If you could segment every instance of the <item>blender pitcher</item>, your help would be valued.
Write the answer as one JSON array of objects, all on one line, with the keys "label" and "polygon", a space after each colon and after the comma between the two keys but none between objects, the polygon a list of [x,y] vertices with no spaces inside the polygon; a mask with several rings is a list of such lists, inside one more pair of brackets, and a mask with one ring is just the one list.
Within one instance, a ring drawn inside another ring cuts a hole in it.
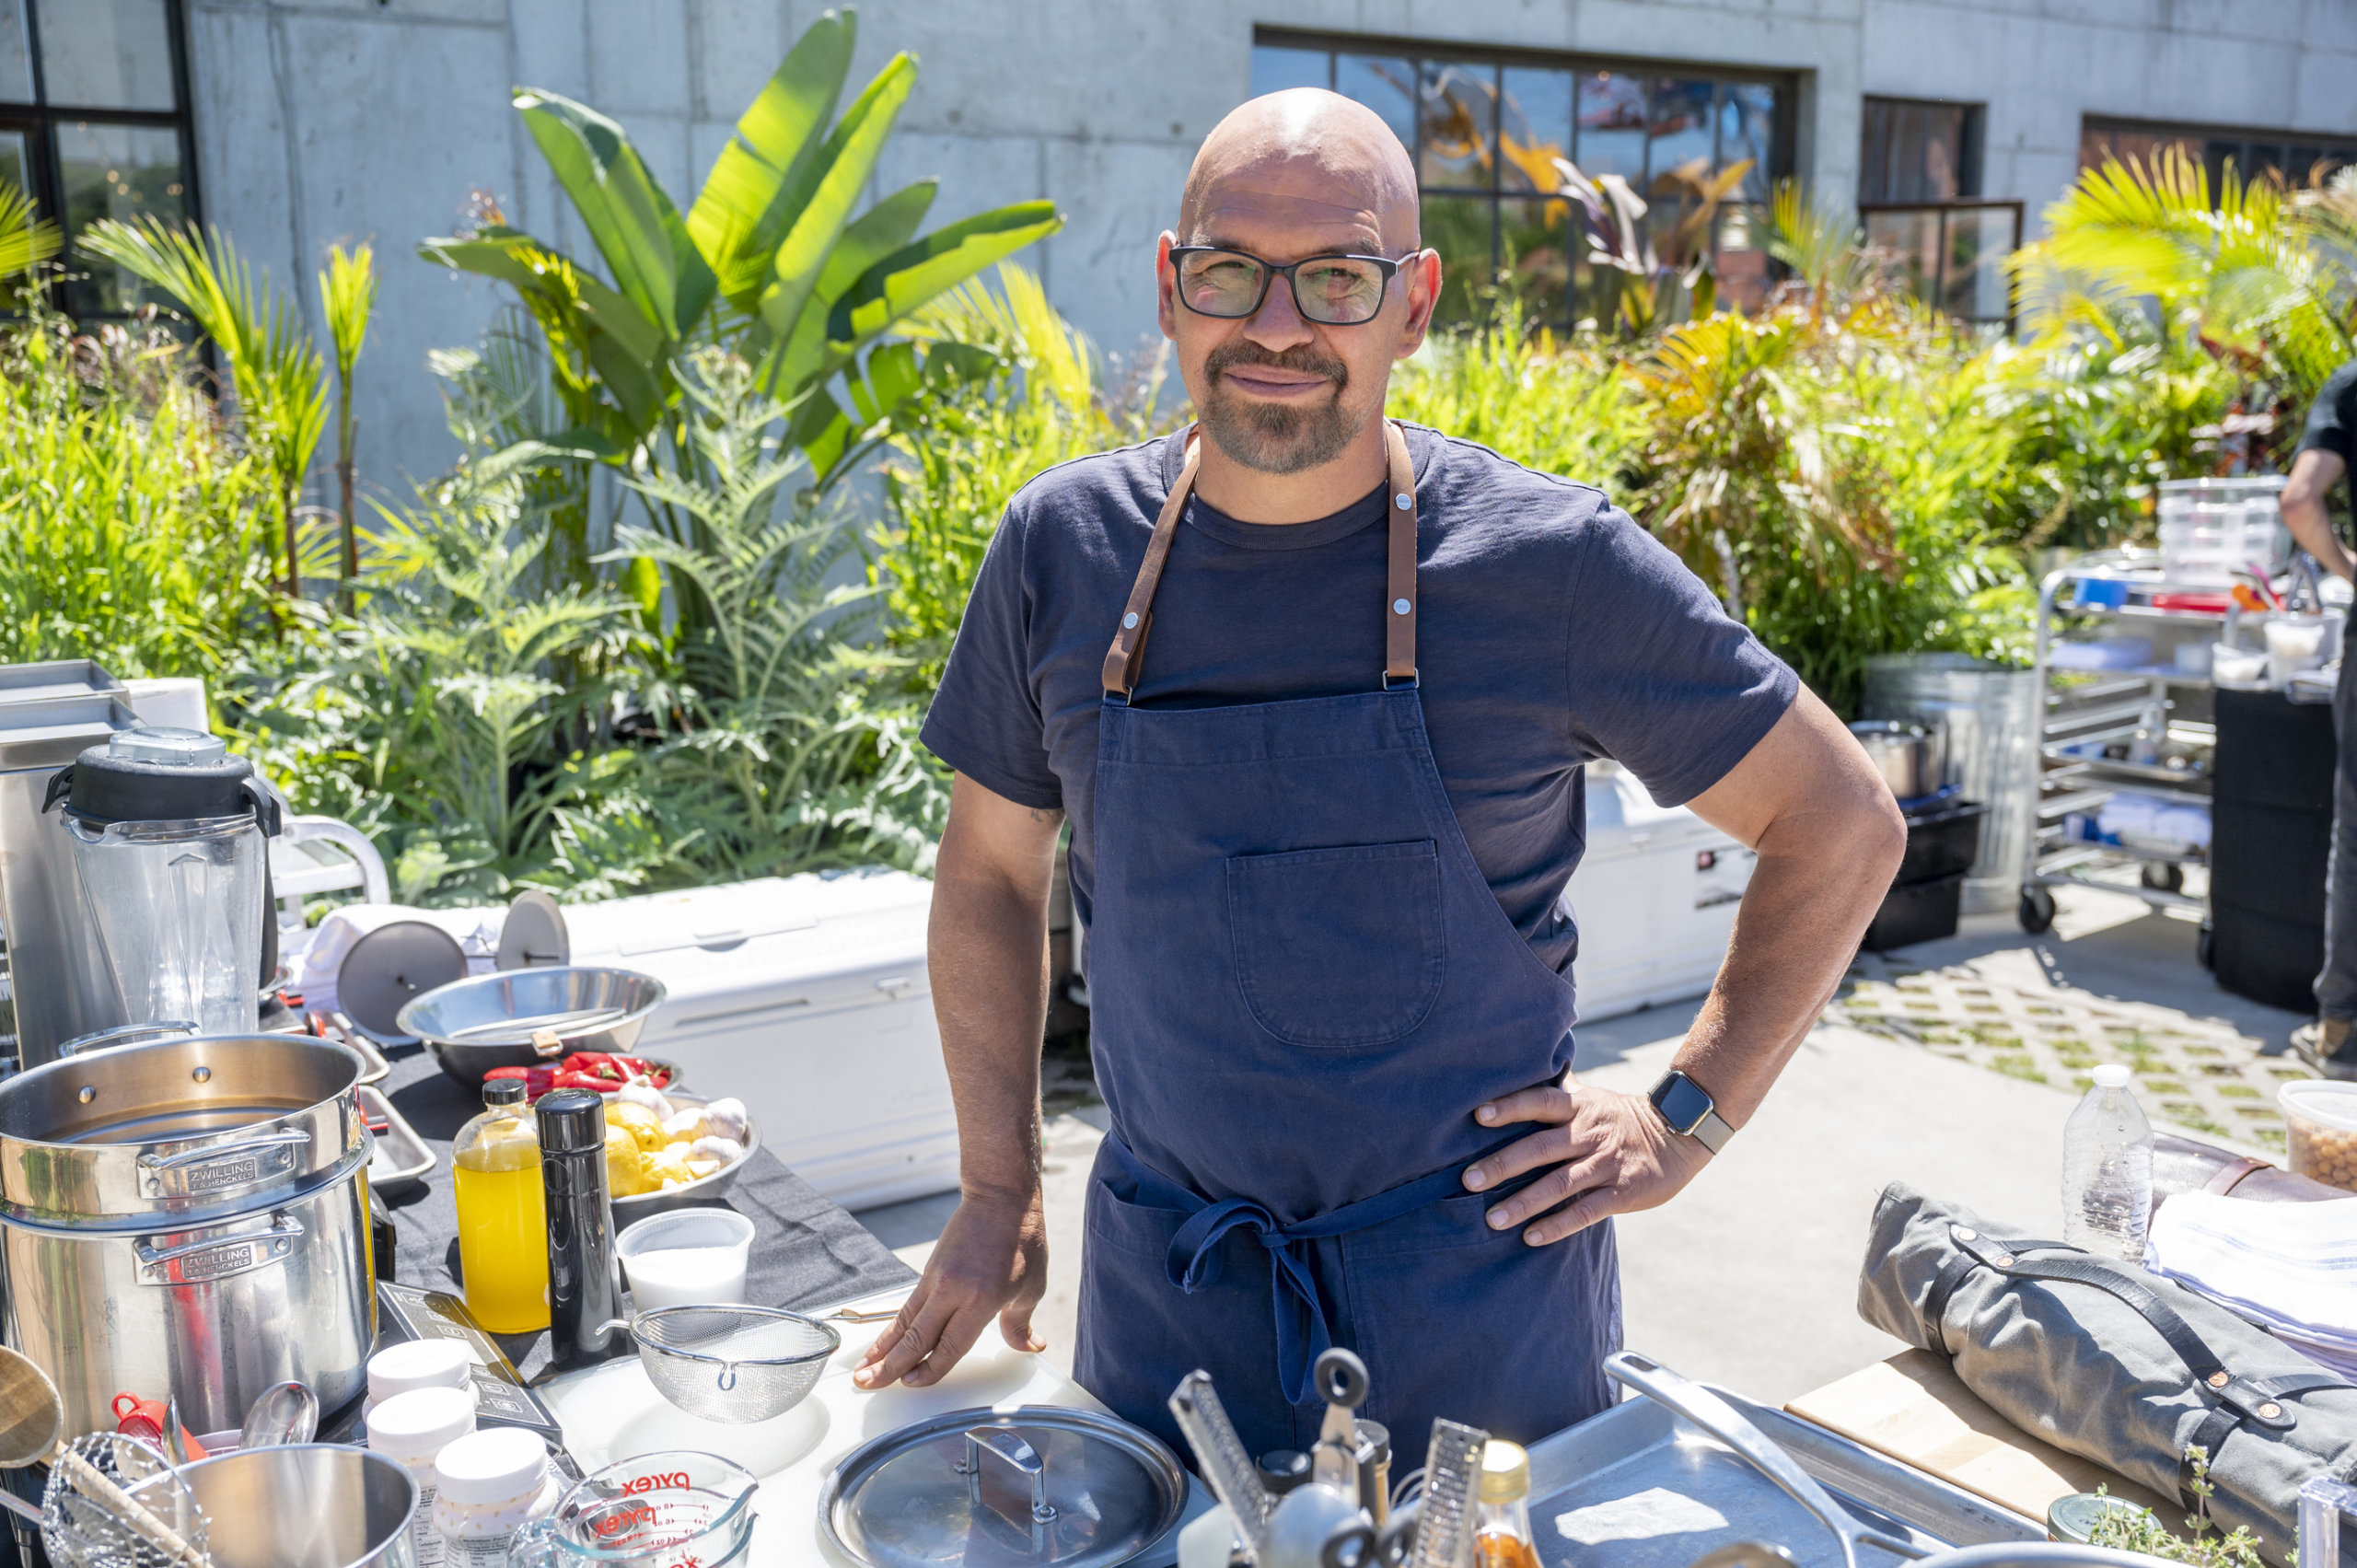
[{"label": "blender pitcher", "polygon": [[43,812],[64,803],[62,830],[69,834],[82,901],[125,1025],[190,1019],[205,1034],[251,1033],[257,1027],[259,991],[275,967],[275,928],[270,914],[265,834],[278,830],[278,807],[245,759],[230,757],[219,738],[193,730],[142,727],[119,732],[50,780]]}]

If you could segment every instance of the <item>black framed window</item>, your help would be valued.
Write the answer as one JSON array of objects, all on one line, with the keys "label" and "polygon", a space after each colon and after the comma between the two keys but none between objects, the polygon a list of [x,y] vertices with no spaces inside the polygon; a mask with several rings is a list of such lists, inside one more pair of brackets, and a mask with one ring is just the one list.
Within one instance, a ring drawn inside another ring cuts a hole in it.
[{"label": "black framed window", "polygon": [[1259,28],[1252,56],[1252,95],[1295,87],[1326,87],[1375,109],[1410,150],[1419,179],[1424,241],[1444,258],[1443,323],[1477,320],[1491,285],[1521,304],[1527,321],[1561,328],[1605,313],[1588,254],[1584,207],[1562,196],[1554,159],[1566,158],[1591,178],[1618,173],[1651,205],[1643,223],[1664,235],[1684,215],[1691,199],[1671,172],[1698,159],[1712,173],[1747,159],[1750,172],[1717,213],[1712,241],[1721,298],[1747,307],[1764,299],[1771,278],[1760,240],[1769,191],[1792,169],[1795,90],[1788,74],[1320,35]]},{"label": "black framed window", "polygon": [[2203,164],[2214,192],[2230,161],[2242,180],[2270,175],[2291,188],[2305,184],[2313,173],[2328,174],[2357,160],[2357,136],[2276,129],[2224,127],[2084,116],[2082,122],[2079,159],[2081,168],[2100,168],[2107,159],[2138,160],[2150,168],[2165,149],[2175,148]]},{"label": "black framed window", "polygon": [[1948,202],[1980,196],[1984,109],[1980,104],[1868,97],[1863,100],[1859,203],[1875,205]]},{"label": "black framed window", "polygon": [[[0,177],[28,192],[71,239],[90,223],[105,217],[196,217],[198,211],[180,0],[0,0]],[[56,303],[79,319],[125,316],[145,300],[135,281],[74,257]]]},{"label": "black framed window", "polygon": [[1858,207],[1865,241],[1903,278],[1913,295],[1958,320],[1991,331],[2010,331],[2013,320],[2011,290],[2003,261],[2021,244],[2024,209],[2020,201],[1980,201],[1985,107],[1980,104],[1867,96],[1863,102]]}]

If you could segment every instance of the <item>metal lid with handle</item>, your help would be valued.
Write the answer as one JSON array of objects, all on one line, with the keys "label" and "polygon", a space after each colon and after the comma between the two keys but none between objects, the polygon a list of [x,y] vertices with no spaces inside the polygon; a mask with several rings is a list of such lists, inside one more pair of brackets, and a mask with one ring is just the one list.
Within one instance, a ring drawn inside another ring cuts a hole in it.
[{"label": "metal lid with handle", "polygon": [[864,1568],[914,1568],[915,1564],[962,1563],[968,1568],[1108,1568],[1134,1559],[1177,1527],[1187,1497],[1187,1481],[1173,1454],[1153,1435],[1109,1415],[1081,1409],[1025,1405],[1008,1412],[978,1408],[947,1412],[877,1437],[847,1456],[829,1476],[819,1504],[821,1527],[835,1549]]}]

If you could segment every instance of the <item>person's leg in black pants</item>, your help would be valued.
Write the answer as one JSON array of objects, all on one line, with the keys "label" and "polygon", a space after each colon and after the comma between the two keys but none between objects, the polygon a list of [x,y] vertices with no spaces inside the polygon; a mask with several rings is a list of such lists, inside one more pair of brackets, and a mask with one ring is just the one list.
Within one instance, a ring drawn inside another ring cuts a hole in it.
[{"label": "person's leg in black pants", "polygon": [[2324,967],[2314,984],[2319,1017],[2293,1032],[2292,1044],[2310,1065],[2332,1077],[2357,1079],[2357,1042],[2351,1040],[2351,1021],[2357,1016],[2357,679],[2342,679],[2334,692],[2333,714],[2338,757],[2330,856],[2328,868]]}]

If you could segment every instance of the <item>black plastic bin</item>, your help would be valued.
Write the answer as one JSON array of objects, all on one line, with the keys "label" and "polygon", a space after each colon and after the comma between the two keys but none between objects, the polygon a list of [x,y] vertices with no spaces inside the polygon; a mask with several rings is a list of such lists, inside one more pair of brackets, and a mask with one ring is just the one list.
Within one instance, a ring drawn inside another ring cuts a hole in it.
[{"label": "black plastic bin", "polygon": [[2323,923],[2336,752],[2329,705],[2293,703],[2280,692],[2222,691],[2216,693],[2211,889],[2211,962],[2220,987],[2246,998],[2295,1012],[2314,1012],[2312,983],[2323,962]]},{"label": "black plastic bin", "polygon": [[1957,925],[1965,872],[1959,871],[1923,881],[1894,886],[1886,896],[1861,944],[1864,949],[1878,953],[1955,935]]},{"label": "black plastic bin", "polygon": [[1895,886],[1910,886],[1967,871],[1978,857],[1981,823],[1989,808],[1980,802],[1952,801],[1906,815],[1907,844],[1902,862],[1894,880]]}]

